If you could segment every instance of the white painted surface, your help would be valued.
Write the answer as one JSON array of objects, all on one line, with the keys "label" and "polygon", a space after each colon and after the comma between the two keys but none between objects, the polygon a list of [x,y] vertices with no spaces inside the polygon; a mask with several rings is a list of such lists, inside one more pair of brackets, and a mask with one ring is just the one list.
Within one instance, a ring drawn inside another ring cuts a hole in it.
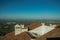
[{"label": "white painted surface", "polygon": [[55,29],[54,27],[46,26],[47,25],[43,25],[39,27],[29,31],[31,33],[35,33],[39,35],[37,36],[39,36],[43,35],[52,30]]},{"label": "white painted surface", "polygon": [[23,28],[24,28],[24,25],[23,24],[19,25]]},{"label": "white painted surface", "polygon": [[26,32],[28,31],[27,27],[26,29],[22,29],[22,33],[23,32],[27,31]]},{"label": "white painted surface", "polygon": [[22,31],[22,27],[18,24],[16,24],[15,27],[15,35],[17,35],[21,33]]}]

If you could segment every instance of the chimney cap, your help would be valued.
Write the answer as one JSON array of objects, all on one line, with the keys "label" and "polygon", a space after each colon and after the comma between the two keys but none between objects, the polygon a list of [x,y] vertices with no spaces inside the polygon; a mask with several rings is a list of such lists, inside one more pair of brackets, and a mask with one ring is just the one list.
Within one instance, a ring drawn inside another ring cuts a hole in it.
[{"label": "chimney cap", "polygon": [[45,25],[45,23],[40,23],[43,25]]}]

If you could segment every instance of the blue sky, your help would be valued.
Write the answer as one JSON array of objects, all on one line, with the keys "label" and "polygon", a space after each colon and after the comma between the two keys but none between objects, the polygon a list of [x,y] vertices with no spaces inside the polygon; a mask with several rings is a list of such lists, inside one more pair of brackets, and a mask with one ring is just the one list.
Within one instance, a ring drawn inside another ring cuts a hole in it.
[{"label": "blue sky", "polygon": [[60,0],[0,0],[0,19],[59,19],[60,21]]}]

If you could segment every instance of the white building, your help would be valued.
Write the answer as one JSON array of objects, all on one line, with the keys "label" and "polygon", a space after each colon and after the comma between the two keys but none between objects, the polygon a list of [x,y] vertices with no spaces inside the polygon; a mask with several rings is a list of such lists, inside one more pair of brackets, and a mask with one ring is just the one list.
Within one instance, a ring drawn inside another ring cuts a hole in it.
[{"label": "white building", "polygon": [[19,25],[23,28],[24,28],[24,25],[23,24]]},{"label": "white building", "polygon": [[27,32],[28,31],[28,27],[25,27],[24,24],[19,25],[22,27],[22,32]]},{"label": "white building", "polygon": [[[34,36],[37,37],[41,36],[54,29],[56,28],[52,26],[48,26],[44,24],[46,23],[42,23],[41,22],[42,26],[40,26],[34,29],[29,31],[29,33],[32,33],[30,34]],[[35,35],[36,34],[38,35]]]},{"label": "white building", "polygon": [[25,28],[24,25],[20,24],[22,25],[16,24],[15,27],[15,35],[17,35],[21,33],[22,32],[28,31],[28,28]]},{"label": "white building", "polygon": [[22,31],[22,27],[18,24],[16,24],[15,27],[15,35],[17,35],[21,33]]}]

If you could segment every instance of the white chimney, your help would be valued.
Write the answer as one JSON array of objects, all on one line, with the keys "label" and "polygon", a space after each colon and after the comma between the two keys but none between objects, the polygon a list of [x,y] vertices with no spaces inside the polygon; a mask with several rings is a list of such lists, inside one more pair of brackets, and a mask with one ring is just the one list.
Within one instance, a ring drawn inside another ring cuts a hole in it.
[{"label": "white chimney", "polygon": [[51,27],[54,25],[50,24],[48,25]]},{"label": "white chimney", "polygon": [[45,23],[41,23],[43,27],[44,25],[45,27]]},{"label": "white chimney", "polygon": [[24,25],[23,24],[19,25],[23,28],[24,28]]},{"label": "white chimney", "polygon": [[49,27],[55,28],[57,25],[48,24],[51,26]]},{"label": "white chimney", "polygon": [[58,25],[54,25],[52,27],[54,28]]},{"label": "white chimney", "polygon": [[15,35],[17,35],[21,33],[22,31],[22,27],[18,24],[16,24],[15,27]]}]

